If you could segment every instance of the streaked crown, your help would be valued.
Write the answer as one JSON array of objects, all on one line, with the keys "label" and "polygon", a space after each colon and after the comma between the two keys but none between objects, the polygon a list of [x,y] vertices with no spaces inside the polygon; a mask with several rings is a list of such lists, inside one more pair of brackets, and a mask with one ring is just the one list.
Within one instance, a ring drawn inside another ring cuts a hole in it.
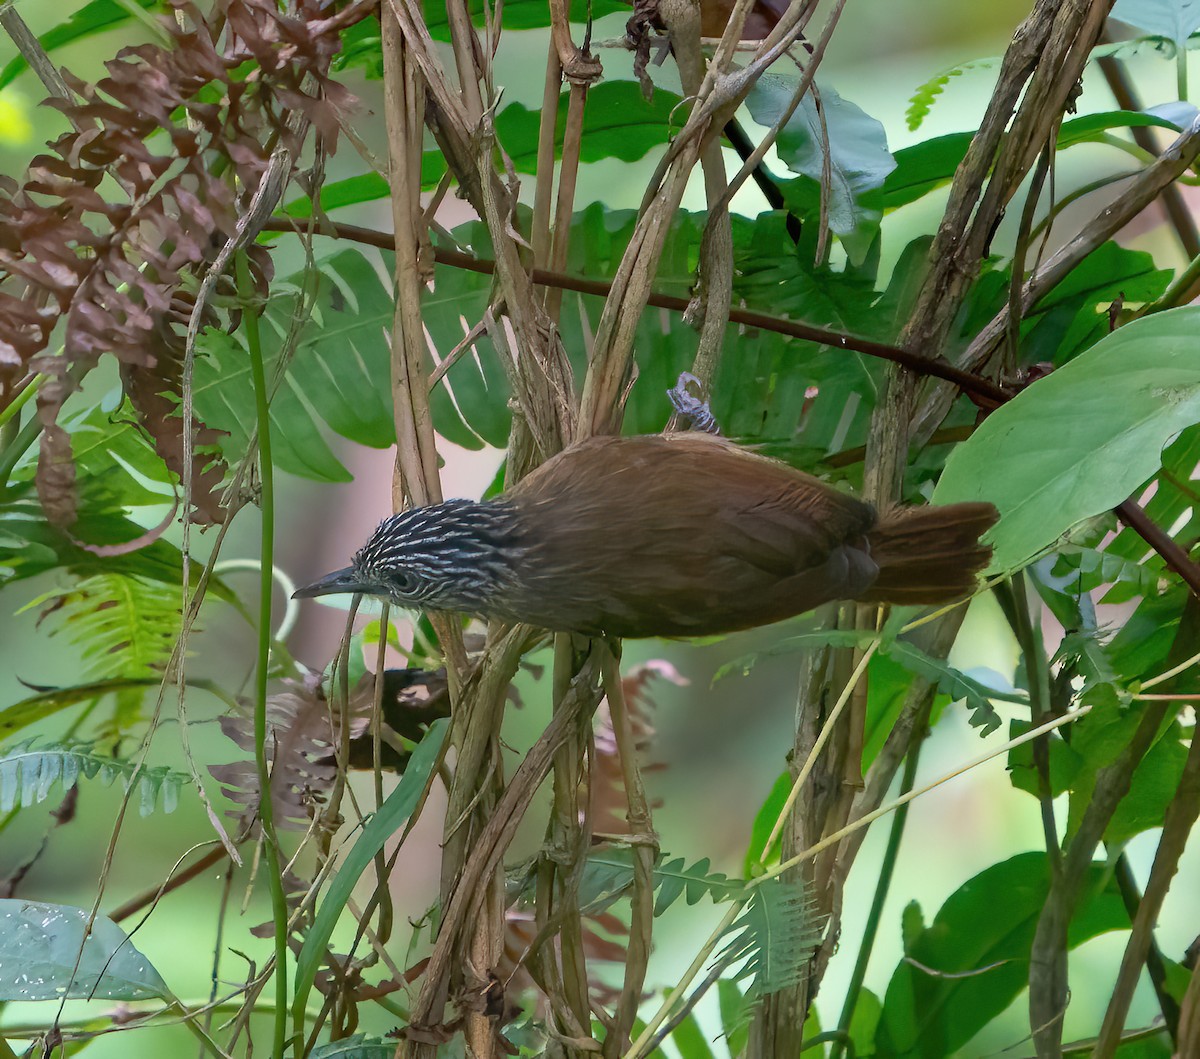
[{"label": "streaked crown", "polygon": [[359,590],[382,596],[399,605],[440,610],[459,610],[480,615],[489,611],[488,599],[505,588],[513,577],[513,562],[519,554],[515,513],[510,505],[502,501],[481,502],[455,500],[410,510],[385,518],[365,545],[353,557],[351,569],[365,587]]},{"label": "streaked crown", "polygon": [[352,564],[294,592],[294,599],[341,593],[362,593],[382,597],[402,607],[462,611],[483,617],[496,612],[495,600],[514,585],[515,563],[523,552],[514,508],[504,500],[484,502],[453,500],[410,510],[384,519],[366,544],[354,556]]}]

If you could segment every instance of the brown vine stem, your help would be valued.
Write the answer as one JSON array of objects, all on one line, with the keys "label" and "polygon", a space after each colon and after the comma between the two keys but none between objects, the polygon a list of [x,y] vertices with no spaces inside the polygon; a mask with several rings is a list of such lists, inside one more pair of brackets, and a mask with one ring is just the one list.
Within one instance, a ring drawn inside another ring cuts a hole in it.
[{"label": "brown vine stem", "polygon": [[[565,696],[559,710],[517,768],[486,823],[473,843],[445,910],[437,940],[425,971],[426,987],[444,980],[450,971],[450,962],[458,935],[469,926],[485,895],[482,883],[496,871],[530,800],[549,772],[554,754],[570,736],[572,727],[581,715],[590,715],[599,701],[597,682],[598,665],[593,654],[584,665]],[[423,1018],[436,1013],[425,1002],[414,1009],[410,1029],[418,1034],[438,1029],[423,1022]]]},{"label": "brown vine stem", "polygon": [[1135,497],[1131,497],[1114,509],[1119,518],[1145,541],[1163,559],[1167,566],[1182,578],[1196,597],[1200,600],[1200,568],[1174,539],[1145,514]]},{"label": "brown vine stem", "polygon": [[[706,143],[700,158],[709,212],[701,241],[695,295],[684,318],[699,326],[699,339],[691,373],[698,380],[702,397],[709,391],[721,359],[732,297],[734,261],[731,220],[728,207],[728,186],[721,141],[714,136]],[[659,0],[658,12],[669,33],[685,97],[697,97],[706,71],[701,45],[701,15],[699,5],[689,0]]]},{"label": "brown vine stem", "polygon": [[614,1015],[614,1024],[605,1037],[602,1054],[605,1059],[619,1059],[629,1041],[640,1004],[651,944],[654,898],[653,870],[658,856],[657,838],[652,831],[650,804],[645,792],[637,760],[637,750],[623,688],[618,658],[608,643],[604,642],[593,649],[601,652],[601,670],[620,761],[626,794],[628,824],[631,835],[644,836],[632,841],[633,875],[631,898],[631,916],[622,989]]},{"label": "brown vine stem", "polygon": [[[1184,251],[1189,258],[1200,256],[1200,237],[1195,220],[1179,189],[1173,185],[1163,190],[1162,207],[1176,234]],[[1097,64],[1119,107],[1128,111],[1141,111],[1143,107],[1134,90],[1122,61],[1110,55],[1099,58]],[[1159,151],[1153,132],[1149,128],[1134,126],[1130,131],[1135,143],[1149,153],[1158,155]],[[1110,35],[1106,32],[1101,37],[1102,42],[1110,41]]]},{"label": "brown vine stem", "polygon": [[[886,360],[921,374],[943,379],[995,407],[1011,398],[1011,392],[991,380],[957,367],[940,357],[927,357],[896,346],[756,311],[733,306],[727,319],[731,322]],[[606,298],[612,291],[612,281],[594,280],[535,267],[529,272],[532,283]],[[326,234],[391,251],[394,247],[394,236],[371,229],[339,222],[325,222]],[[495,274],[495,261],[436,246],[432,249],[439,264],[487,275]],[[689,303],[687,298],[652,291],[646,304],[686,313]],[[274,218],[264,230],[289,233],[295,230],[296,221]]]}]

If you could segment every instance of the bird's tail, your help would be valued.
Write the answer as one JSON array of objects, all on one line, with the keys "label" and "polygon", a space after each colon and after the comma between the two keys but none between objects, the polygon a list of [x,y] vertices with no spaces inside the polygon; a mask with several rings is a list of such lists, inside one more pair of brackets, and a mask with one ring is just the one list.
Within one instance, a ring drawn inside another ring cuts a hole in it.
[{"label": "bird's tail", "polygon": [[868,536],[871,557],[879,566],[879,576],[862,597],[863,601],[910,605],[933,605],[949,603],[970,595],[977,587],[977,575],[990,561],[992,548],[978,540],[998,519],[998,511],[989,503],[960,503],[945,506],[897,507],[885,512]]}]

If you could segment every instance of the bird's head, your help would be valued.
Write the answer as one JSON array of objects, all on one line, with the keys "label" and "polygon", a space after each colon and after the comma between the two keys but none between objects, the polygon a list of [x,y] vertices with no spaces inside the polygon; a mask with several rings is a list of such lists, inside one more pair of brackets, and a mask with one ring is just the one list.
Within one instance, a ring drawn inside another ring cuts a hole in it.
[{"label": "bird's head", "polygon": [[513,562],[519,553],[515,515],[510,505],[502,501],[481,502],[454,500],[443,503],[411,509],[383,520],[369,540],[355,554],[350,566],[332,573],[294,592],[292,598],[307,598],[330,594],[357,593],[381,597],[396,605],[418,609],[461,611],[485,616],[492,608],[493,599],[511,582]]}]

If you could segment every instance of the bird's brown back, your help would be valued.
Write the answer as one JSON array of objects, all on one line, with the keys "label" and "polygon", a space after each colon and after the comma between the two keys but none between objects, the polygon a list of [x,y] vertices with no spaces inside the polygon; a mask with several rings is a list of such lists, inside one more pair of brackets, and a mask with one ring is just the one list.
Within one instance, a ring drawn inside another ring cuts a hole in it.
[{"label": "bird's brown back", "polygon": [[651,635],[695,636],[760,625],[808,610],[830,600],[856,597],[876,578],[877,570],[865,547],[865,536],[876,520],[872,507],[780,462],[750,453],[720,438],[697,432],[631,437],[597,437],[571,447],[528,476],[506,496],[520,511],[524,552],[512,592],[510,611],[545,627],[632,637]]}]

